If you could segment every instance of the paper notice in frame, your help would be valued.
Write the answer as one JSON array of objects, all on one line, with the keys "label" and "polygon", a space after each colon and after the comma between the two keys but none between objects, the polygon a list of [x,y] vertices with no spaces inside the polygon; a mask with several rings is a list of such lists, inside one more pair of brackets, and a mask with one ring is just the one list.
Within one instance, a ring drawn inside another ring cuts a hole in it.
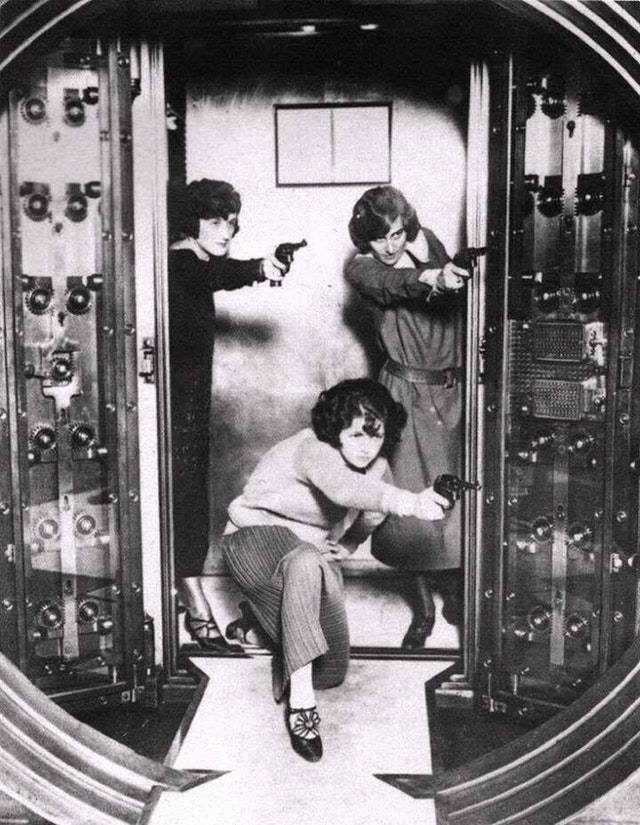
[{"label": "paper notice in frame", "polygon": [[275,105],[276,142],[276,181],[278,186],[335,185],[385,183],[390,181],[391,104],[362,104]]}]

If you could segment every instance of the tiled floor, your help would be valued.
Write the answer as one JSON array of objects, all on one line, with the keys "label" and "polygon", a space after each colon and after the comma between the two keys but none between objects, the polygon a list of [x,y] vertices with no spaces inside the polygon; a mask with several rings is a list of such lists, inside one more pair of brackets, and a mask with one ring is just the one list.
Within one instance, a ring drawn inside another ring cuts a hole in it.
[{"label": "tiled floor", "polygon": [[210,680],[195,717],[174,764],[178,768],[228,770],[225,775],[182,794],[163,793],[149,820],[149,825],[191,825],[202,822],[231,825],[356,825],[436,825],[433,800],[416,799],[377,778],[373,774],[429,774],[431,770],[424,684],[450,663],[427,661],[353,660],[344,686],[317,694],[325,754],[320,763],[308,764],[292,751],[284,724],[282,707],[275,704],[270,693],[270,657],[260,656],[242,659],[200,658],[196,661]]}]

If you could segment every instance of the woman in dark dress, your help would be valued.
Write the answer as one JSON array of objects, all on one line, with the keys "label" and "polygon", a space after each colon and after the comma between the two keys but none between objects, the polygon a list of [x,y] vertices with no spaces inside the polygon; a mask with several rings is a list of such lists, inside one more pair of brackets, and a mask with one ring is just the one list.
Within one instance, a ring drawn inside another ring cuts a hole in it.
[{"label": "woman in dark dress", "polygon": [[170,194],[170,223],[175,242],[171,244],[169,255],[169,311],[174,559],[175,575],[180,596],[186,608],[186,627],[192,638],[203,648],[223,650],[228,648],[218,629],[202,587],[201,570],[209,545],[209,473],[211,390],[215,312],[213,293],[219,290],[231,290],[267,280],[280,281],[285,266],[274,258],[235,260],[227,257],[231,240],[238,231],[238,216],[241,206],[240,196],[228,182],[203,179],[174,189]]},{"label": "woman in dark dress", "polygon": [[[429,486],[440,473],[460,474],[462,437],[463,303],[460,291],[470,273],[452,263],[444,247],[432,231],[421,227],[415,211],[400,191],[388,185],[369,189],[355,204],[348,229],[358,253],[346,268],[346,278],[371,306],[381,348],[387,358],[377,379],[390,390],[391,395],[407,409],[408,423],[402,439],[389,457],[395,483],[415,492]],[[372,553],[378,560],[401,569],[415,571],[416,586],[414,616],[401,645],[408,649],[421,648],[432,631],[435,613],[432,589],[443,591],[446,619],[455,622],[459,619],[461,550],[460,508],[455,508],[440,522],[428,522],[390,517],[372,536]]]}]

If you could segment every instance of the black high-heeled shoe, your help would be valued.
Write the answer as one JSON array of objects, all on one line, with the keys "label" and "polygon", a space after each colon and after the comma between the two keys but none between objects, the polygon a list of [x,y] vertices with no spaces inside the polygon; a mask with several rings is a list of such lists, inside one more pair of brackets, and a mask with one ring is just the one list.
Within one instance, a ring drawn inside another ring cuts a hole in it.
[{"label": "black high-heeled shoe", "polygon": [[[225,632],[226,639],[235,640],[242,644],[257,647],[266,647],[267,641],[261,627],[248,602],[243,600],[238,606],[241,612],[241,617],[230,622],[227,626]],[[249,633],[253,633],[256,642],[249,639]]]},{"label": "black high-heeled shoe", "polygon": [[293,750],[306,760],[310,762],[316,762],[320,760],[323,754],[323,746],[319,731],[320,718],[315,706],[308,708],[291,708],[287,706],[285,710],[287,731],[288,730]]},{"label": "black high-heeled shoe", "polygon": [[432,633],[435,621],[435,616],[431,615],[428,616],[420,614],[416,614],[413,618],[409,627],[402,641],[402,648],[409,650],[421,649],[424,645],[427,638]]},{"label": "black high-heeled shoe", "polygon": [[211,618],[205,619],[194,617],[187,611],[185,614],[185,627],[192,641],[196,642],[202,650],[219,653],[242,653],[243,649],[238,645],[231,645],[223,638],[215,621]]}]

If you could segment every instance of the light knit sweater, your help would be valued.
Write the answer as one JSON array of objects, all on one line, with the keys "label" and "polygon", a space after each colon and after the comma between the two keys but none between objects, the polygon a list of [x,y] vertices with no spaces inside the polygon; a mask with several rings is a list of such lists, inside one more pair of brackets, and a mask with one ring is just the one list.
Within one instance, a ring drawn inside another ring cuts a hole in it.
[{"label": "light knit sweater", "polygon": [[229,533],[241,527],[264,525],[281,525],[289,527],[303,540],[312,542],[324,551],[337,555],[353,551],[390,512],[410,516],[415,510],[417,494],[394,487],[387,459],[380,456],[362,473],[348,467],[338,449],[318,440],[311,429],[305,429],[277,444],[264,455],[251,475],[241,495],[232,502],[228,510],[230,520],[225,531]]}]

